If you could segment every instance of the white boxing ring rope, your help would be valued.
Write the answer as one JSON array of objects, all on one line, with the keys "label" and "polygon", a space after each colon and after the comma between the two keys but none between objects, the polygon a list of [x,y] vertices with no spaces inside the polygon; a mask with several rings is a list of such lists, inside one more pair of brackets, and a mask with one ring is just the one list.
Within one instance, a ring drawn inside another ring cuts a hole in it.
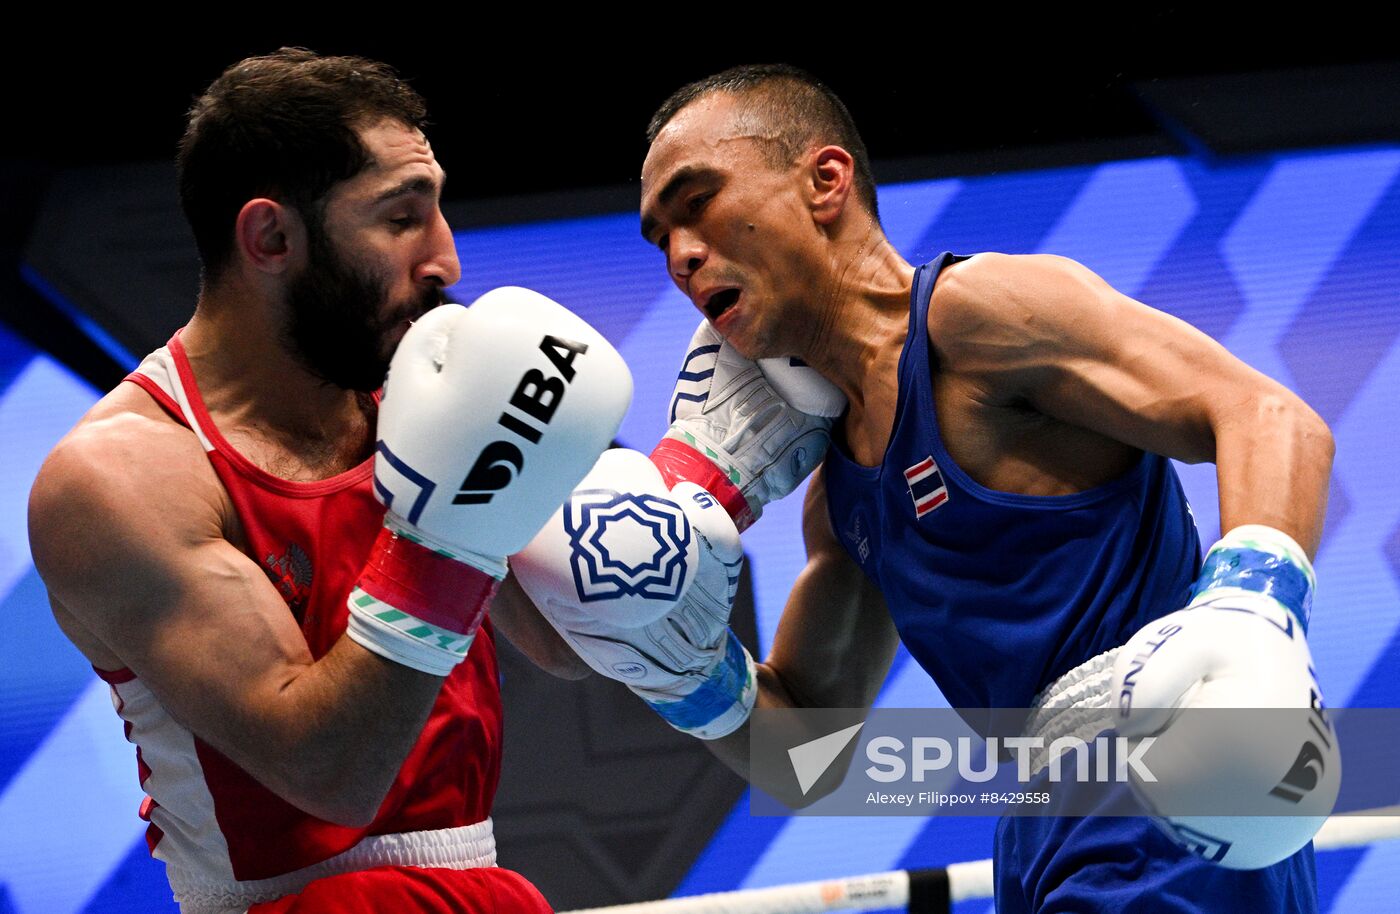
[{"label": "white boxing ring rope", "polygon": [[[814,912],[903,908],[914,914],[946,913],[951,902],[992,897],[993,891],[992,860],[986,859],[931,869],[905,870],[786,885],[701,895],[582,910],[564,914],[806,914]],[[1354,847],[1400,838],[1400,805],[1366,812],[1329,818],[1314,839],[1315,850],[1322,851]]]}]

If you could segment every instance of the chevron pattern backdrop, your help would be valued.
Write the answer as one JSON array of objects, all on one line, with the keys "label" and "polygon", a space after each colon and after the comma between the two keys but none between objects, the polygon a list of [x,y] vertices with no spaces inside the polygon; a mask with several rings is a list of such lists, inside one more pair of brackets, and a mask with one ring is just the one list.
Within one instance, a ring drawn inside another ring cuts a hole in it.
[{"label": "chevron pattern backdrop", "polygon": [[[1321,584],[1310,638],[1331,705],[1400,707],[1400,491],[1390,439],[1400,418],[1400,147],[1366,148],[1209,162],[1192,159],[1151,159],[1039,172],[883,187],[879,202],[888,235],[913,263],[943,251],[1054,252],[1079,259],[1122,291],[1189,321],[1306,398],[1334,428],[1338,448],[1327,531],[1317,566]],[[6,633],[0,670],[0,914],[173,911],[161,868],[145,854],[133,749],[124,742],[106,691],[57,630],[28,557],[24,510],[28,488],[45,453],[98,396],[51,359],[0,330],[0,573]],[[696,322],[695,311],[666,278],[660,254],[640,240],[635,213],[458,234],[464,277],[455,294],[464,301],[503,283],[529,286],[571,305],[613,340],[633,367],[639,393],[619,437],[645,450],[659,437],[676,364]],[[677,892],[687,894],[989,857],[993,821],[967,818],[753,819],[741,801]],[[1318,855],[1323,909],[1338,914],[1395,910],[1400,842]],[[802,558],[796,497],[775,508],[746,536],[757,592],[760,638],[766,647]],[[901,655],[879,701],[890,707],[937,706],[943,699],[921,670]],[[1180,467],[1204,540],[1219,535],[1212,467]],[[991,904],[964,902],[958,910],[983,914]]]}]

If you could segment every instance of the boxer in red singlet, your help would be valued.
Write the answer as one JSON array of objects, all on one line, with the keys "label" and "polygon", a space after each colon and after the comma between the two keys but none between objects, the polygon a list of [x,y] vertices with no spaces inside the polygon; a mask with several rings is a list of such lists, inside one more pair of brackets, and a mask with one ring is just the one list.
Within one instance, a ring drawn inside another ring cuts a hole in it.
[{"label": "boxer in red singlet", "polygon": [[[204,262],[202,291],[192,320],[96,405],[50,455],[31,493],[31,545],[61,627],[109,684],[138,759],[151,854],[164,862],[182,911],[547,911],[549,905],[522,876],[497,868],[489,815],[500,768],[501,712],[494,638],[502,630],[540,664],[570,663],[568,650],[534,613],[518,614],[513,580],[496,589],[505,564],[463,530],[433,529],[376,477],[376,437],[385,452],[379,394],[395,346],[460,276],[453,240],[439,206],[444,176],[422,131],[422,100],[381,63],[286,50],[231,66],[194,105],[179,156],[181,196]],[[421,626],[381,625],[385,612],[348,623],[350,597]],[[485,359],[500,341],[467,338],[450,358]],[[458,391],[447,394],[490,414],[494,405]],[[405,414],[431,394],[398,397]],[[398,455],[425,444],[395,440]]]}]

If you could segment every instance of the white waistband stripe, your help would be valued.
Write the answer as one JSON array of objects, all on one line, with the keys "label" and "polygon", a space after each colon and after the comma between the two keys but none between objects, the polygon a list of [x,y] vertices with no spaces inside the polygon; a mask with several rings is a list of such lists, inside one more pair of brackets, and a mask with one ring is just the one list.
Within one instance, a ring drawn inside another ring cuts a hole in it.
[{"label": "white waistband stripe", "polygon": [[495,866],[496,852],[491,818],[481,822],[456,828],[367,837],[345,852],[303,869],[268,879],[232,882],[219,884],[200,880],[169,866],[168,875],[182,914],[228,914],[245,911],[250,905],[283,897],[298,892],[315,879],[374,867],[391,865],[459,869]]}]

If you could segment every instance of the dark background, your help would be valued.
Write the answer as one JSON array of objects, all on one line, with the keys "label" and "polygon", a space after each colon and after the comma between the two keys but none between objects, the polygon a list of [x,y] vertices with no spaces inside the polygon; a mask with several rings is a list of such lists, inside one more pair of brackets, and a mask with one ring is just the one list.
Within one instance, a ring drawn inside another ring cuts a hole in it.
[{"label": "dark background", "polygon": [[[108,27],[88,22],[78,35],[67,29],[10,32],[0,57],[8,140],[2,151],[5,174],[40,178],[57,166],[169,159],[190,100],[230,62],[286,44],[384,59],[410,79],[429,101],[438,156],[452,174],[448,195],[461,200],[632,183],[644,152],[641,132],[652,110],[678,85],[737,63],[781,61],[805,67],[829,83],[848,103],[876,160],[959,156],[979,171],[1019,148],[1116,141],[1136,150],[1181,151],[1183,141],[1236,152],[1264,128],[1311,143],[1354,139],[1394,121],[1396,89],[1373,80],[1358,92],[1326,92],[1329,81],[1349,84],[1347,73],[1319,72],[1249,82],[1242,74],[1395,60],[1391,30],[1331,4],[1303,19],[1173,7],[1096,15],[1080,11],[1028,16],[995,6],[976,13],[931,4],[909,19],[881,13],[882,24],[860,22],[858,9],[784,9],[800,26],[756,33],[730,9],[661,7],[607,14],[598,6],[568,8],[568,22],[526,12],[515,26],[476,27],[470,22],[405,9],[398,21],[304,25],[252,26],[238,20],[208,27],[161,19],[161,30],[189,31],[188,40],[170,41],[127,19]],[[200,20],[232,10],[191,10]],[[623,30],[649,35],[648,41],[622,39]]]},{"label": "dark background", "polygon": [[130,367],[76,328],[85,319],[101,326],[130,354],[157,347],[190,313],[199,283],[193,248],[175,200],[172,158],[190,101],[231,62],[288,44],[375,57],[395,65],[428,99],[435,152],[449,173],[445,210],[455,228],[630,210],[637,205],[644,125],[660,102],[682,84],[738,63],[782,61],[808,68],[842,95],[864,134],[880,182],[1024,170],[1158,155],[1237,156],[1262,151],[1400,140],[1400,59],[1389,26],[1333,4],[1302,17],[1252,16],[1215,7],[1162,7],[1100,13],[1086,6],[1029,15],[1004,8],[919,7],[917,16],[896,16],[882,7],[782,7],[789,27],[757,29],[735,7],[564,7],[561,14],[526,8],[487,12],[476,7],[432,8],[405,4],[350,16],[341,8],[312,23],[296,23],[281,7],[256,11],[276,24],[251,24],[252,12],[230,7],[197,7],[173,17],[125,10],[100,22],[61,8],[50,25],[8,30],[0,43],[5,142],[0,145],[0,320],[104,390]]}]

